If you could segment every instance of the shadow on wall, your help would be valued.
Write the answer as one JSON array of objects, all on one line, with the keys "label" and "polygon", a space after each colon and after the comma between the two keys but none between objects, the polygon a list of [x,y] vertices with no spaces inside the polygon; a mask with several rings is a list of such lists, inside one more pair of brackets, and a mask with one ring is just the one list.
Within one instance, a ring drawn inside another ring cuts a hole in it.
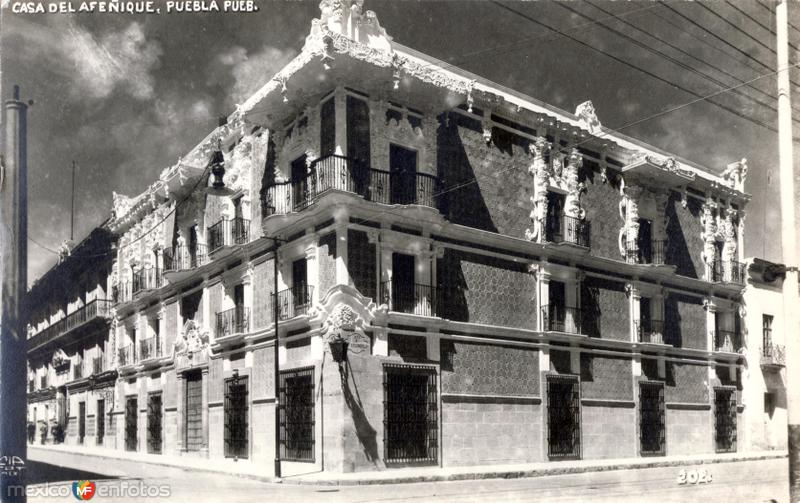
[{"label": "shadow on wall", "polygon": [[439,199],[439,209],[450,222],[493,232],[498,232],[482,194],[480,184],[475,182],[477,175],[470,161],[459,133],[460,127],[481,134],[482,128],[478,121],[455,114],[451,114],[440,121],[442,126],[438,128],[438,139],[439,151],[437,157],[438,176],[442,181],[442,191],[447,191]]},{"label": "shadow on wall", "polygon": [[681,316],[678,307],[678,301],[673,295],[669,295],[664,298],[664,321],[665,333],[663,334],[665,343],[670,344],[676,347],[682,347],[683,340],[681,326]]},{"label": "shadow on wall", "polygon": [[[672,193],[666,206],[665,216],[667,221],[666,232],[668,241],[666,263],[677,266],[677,274],[691,278],[699,278],[698,273],[691,256],[682,225],[677,214],[676,205],[681,204],[679,195]],[[698,204],[695,200],[690,198],[688,201],[688,210],[693,218],[699,221],[700,215],[700,208]]]},{"label": "shadow on wall", "polygon": [[339,364],[339,370],[344,399],[347,406],[350,409],[356,431],[357,438],[362,446],[366,458],[376,465],[379,458],[376,436],[376,431],[371,425],[365,413],[358,391],[355,379],[352,379],[352,391],[349,384],[351,371],[349,362],[346,358],[345,363]]}]

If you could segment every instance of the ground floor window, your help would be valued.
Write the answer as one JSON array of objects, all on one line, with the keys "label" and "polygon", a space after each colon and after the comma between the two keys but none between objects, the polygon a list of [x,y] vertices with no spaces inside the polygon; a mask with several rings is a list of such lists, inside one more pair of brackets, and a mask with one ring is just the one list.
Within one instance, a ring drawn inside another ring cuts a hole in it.
[{"label": "ground floor window", "polygon": [[575,459],[580,458],[581,449],[579,380],[577,376],[557,375],[548,375],[547,380],[548,451],[548,456],[552,459]]},{"label": "ground floor window", "polygon": [[248,458],[248,377],[235,375],[225,380],[224,407],[224,457]]},{"label": "ground floor window", "polygon": [[184,416],[184,447],[186,451],[198,451],[201,449],[203,440],[202,435],[202,373],[198,371],[185,374]]},{"label": "ground floor window", "polygon": [[640,450],[642,455],[665,455],[665,418],[664,385],[660,382],[640,382],[639,416]]},{"label": "ground floor window", "polygon": [[736,452],[737,430],[736,391],[734,387],[717,387],[714,389],[715,433],[715,446],[717,452]]},{"label": "ground floor window", "polygon": [[280,377],[279,391],[280,435],[281,459],[296,461],[314,461],[314,428],[315,424],[314,407],[314,367],[281,372]]},{"label": "ground floor window", "polygon": [[97,402],[96,425],[96,443],[99,445],[103,443],[103,439],[105,435],[105,400],[100,398]]},{"label": "ground floor window", "polygon": [[437,378],[435,369],[427,366],[384,365],[384,440],[385,462],[390,463],[435,463],[438,458],[438,411]]},{"label": "ground floor window", "polygon": [[85,436],[86,430],[86,402],[79,402],[78,425],[78,443],[83,444]]},{"label": "ground floor window", "polygon": [[148,397],[147,420],[147,447],[148,453],[161,454],[162,450],[162,395],[160,391],[155,393],[151,393]]},{"label": "ground floor window", "polygon": [[126,399],[125,416],[125,449],[128,451],[136,451],[138,447],[137,435],[138,429],[137,421],[138,407],[136,397],[129,397]]}]

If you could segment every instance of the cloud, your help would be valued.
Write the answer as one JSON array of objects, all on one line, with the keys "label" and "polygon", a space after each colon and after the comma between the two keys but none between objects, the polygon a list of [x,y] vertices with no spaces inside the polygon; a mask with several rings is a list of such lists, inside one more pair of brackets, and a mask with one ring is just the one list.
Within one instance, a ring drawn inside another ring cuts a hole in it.
[{"label": "cloud", "polygon": [[216,59],[217,64],[230,67],[230,73],[233,77],[234,81],[228,94],[228,100],[232,103],[242,103],[270,79],[296,55],[296,51],[291,49],[283,50],[265,44],[259,51],[251,53],[241,46],[233,46],[223,52],[219,53]]},{"label": "cloud", "polygon": [[151,72],[160,65],[161,48],[158,42],[147,40],[142,25],[133,21],[125,29],[113,31],[97,36],[78,24],[71,18],[60,19],[52,25],[29,22],[18,17],[10,24],[10,35],[14,42],[13,46],[20,49],[27,59],[46,63],[55,72],[71,81],[70,93],[76,96],[98,99],[106,98],[117,89],[139,100],[148,100],[154,95],[154,78]]}]

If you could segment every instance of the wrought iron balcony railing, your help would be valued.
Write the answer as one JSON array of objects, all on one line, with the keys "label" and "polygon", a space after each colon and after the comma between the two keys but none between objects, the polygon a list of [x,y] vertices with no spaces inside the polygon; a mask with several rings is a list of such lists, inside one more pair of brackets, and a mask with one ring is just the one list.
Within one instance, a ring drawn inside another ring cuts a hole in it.
[{"label": "wrought iron balcony railing", "polygon": [[706,274],[707,280],[713,282],[730,283],[744,285],[746,281],[746,264],[737,261],[729,260],[727,261],[715,261],[706,266]]},{"label": "wrought iron balcony railing", "polygon": [[443,316],[444,308],[444,297],[441,290],[429,285],[387,281],[381,283],[380,300],[392,311],[429,317]]},{"label": "wrought iron balcony railing", "polygon": [[145,267],[134,272],[132,278],[132,287],[131,292],[133,296],[140,292],[144,291],[157,289],[163,286],[163,282],[162,271],[156,267]]},{"label": "wrought iron balcony railing", "polygon": [[98,299],[88,303],[83,307],[32,336],[28,341],[28,348],[30,349],[39,347],[95,319],[100,318],[107,319],[110,315],[110,310],[112,306],[112,301],[104,299]]},{"label": "wrought iron balcony railing", "polygon": [[140,358],[141,361],[153,358],[161,357],[161,348],[160,341],[159,337],[149,337],[151,338],[144,339],[139,342],[139,346]]},{"label": "wrought iron balcony railing", "polygon": [[133,344],[129,344],[119,348],[118,353],[118,360],[119,366],[123,366],[132,364],[136,362],[136,354],[135,349]]},{"label": "wrought iron balcony railing", "polygon": [[104,361],[103,357],[95,357],[92,361],[92,373],[95,375],[102,373],[105,369],[104,368]]},{"label": "wrought iron balcony railing", "polygon": [[332,190],[357,194],[369,201],[387,204],[420,205],[435,208],[435,194],[438,187],[438,177],[423,173],[396,173],[372,168],[363,162],[338,155],[331,155],[315,160],[306,176],[299,179],[269,185],[264,196],[263,205],[267,215],[284,214],[301,211],[313,203],[322,195]]},{"label": "wrought iron balcony railing", "polygon": [[741,334],[735,331],[721,330],[717,330],[714,339],[716,351],[732,353],[737,353],[742,349],[741,338]]},{"label": "wrought iron balcony railing", "polygon": [[628,263],[660,265],[666,264],[667,250],[667,241],[652,241],[649,245],[642,247],[635,243],[630,242],[626,242],[626,255]]},{"label": "wrought iron balcony railing", "polygon": [[173,248],[168,248],[164,250],[164,272],[191,270],[207,263],[208,259],[206,246],[202,244],[198,244],[193,247],[187,246],[176,246]]},{"label": "wrought iron balcony railing", "polygon": [[237,217],[233,219],[223,219],[208,228],[208,249],[210,253],[215,251],[223,247],[244,244],[248,243],[250,220]]},{"label": "wrought iron balcony railing", "polygon": [[246,333],[249,329],[249,317],[250,311],[248,307],[240,306],[221,312],[217,313],[216,334],[219,337],[240,333]]},{"label": "wrought iron balcony railing", "polygon": [[765,344],[761,352],[761,360],[760,362],[762,366],[773,366],[777,367],[781,366],[785,366],[785,345],[769,344]]},{"label": "wrought iron balcony railing", "polygon": [[664,322],[661,320],[636,320],[636,326],[639,342],[643,343],[664,344]]},{"label": "wrought iron balcony railing", "polygon": [[[312,299],[313,287],[308,285],[301,285],[278,292],[277,296],[279,320],[283,321],[289,319],[306,314],[311,307]],[[274,306],[271,306],[271,313],[274,313]],[[276,296],[273,295],[273,302]]]},{"label": "wrought iron balcony railing", "polygon": [[546,227],[546,240],[555,243],[569,243],[588,248],[590,247],[590,222],[566,215],[562,215],[557,222],[550,222]]},{"label": "wrought iron balcony railing", "polygon": [[552,304],[542,306],[542,331],[552,331],[576,334],[582,334],[583,314],[581,309]]}]

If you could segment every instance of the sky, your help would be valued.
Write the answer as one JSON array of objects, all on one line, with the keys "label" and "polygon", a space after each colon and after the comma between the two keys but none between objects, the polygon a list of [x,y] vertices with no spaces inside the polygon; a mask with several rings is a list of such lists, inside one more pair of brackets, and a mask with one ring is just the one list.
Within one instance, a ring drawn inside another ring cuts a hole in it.
[{"label": "sky", "polygon": [[[13,83],[21,86],[23,100],[34,99],[29,118],[29,283],[56,263],[55,251],[70,234],[71,161],[76,162],[75,242],[109,217],[113,191],[136,196],[215,127],[219,115],[227,115],[300,51],[312,19],[319,15],[318,1],[258,1],[259,12],[244,14],[13,14],[11,0],[0,0],[4,6],[2,24],[2,96],[8,100]],[[546,1],[534,2],[366,0],[364,8],[375,11],[383,27],[395,41],[571,112],[578,104],[591,99],[602,125],[616,129],[775,70],[774,5],[769,0],[720,2],[614,2],[590,0],[562,3]],[[736,92],[723,93],[713,99],[746,119],[705,100],[643,122],[622,132],[719,172],[728,164],[747,157],[750,171],[745,188],[752,196],[745,222],[745,254],[780,262],[777,147],[777,133],[752,121],[776,127],[776,77],[767,76]],[[789,3],[790,23],[800,29],[800,3]],[[800,48],[800,31],[790,27],[790,44]],[[800,87],[792,86],[796,107],[800,112]],[[800,61],[800,54],[792,47],[789,60]],[[794,69],[791,80],[800,84],[800,70]],[[569,36],[557,34],[541,25],[553,27]]]}]

